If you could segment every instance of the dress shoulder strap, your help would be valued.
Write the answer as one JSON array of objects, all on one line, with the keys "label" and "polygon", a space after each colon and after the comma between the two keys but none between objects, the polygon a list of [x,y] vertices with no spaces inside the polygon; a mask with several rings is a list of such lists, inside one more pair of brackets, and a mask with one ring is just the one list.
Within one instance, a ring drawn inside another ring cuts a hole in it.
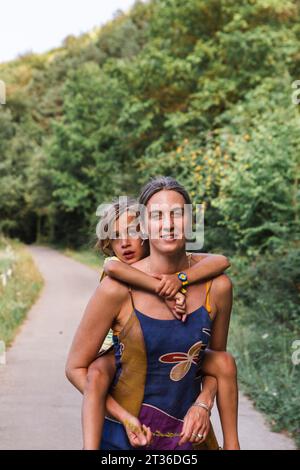
[{"label": "dress shoulder strap", "polygon": [[210,299],[210,291],[213,280],[213,279],[206,282],[206,289],[205,306],[206,309],[210,314],[212,309],[211,310]]},{"label": "dress shoulder strap", "polygon": [[103,270],[99,277],[99,283],[107,276],[104,270]]}]

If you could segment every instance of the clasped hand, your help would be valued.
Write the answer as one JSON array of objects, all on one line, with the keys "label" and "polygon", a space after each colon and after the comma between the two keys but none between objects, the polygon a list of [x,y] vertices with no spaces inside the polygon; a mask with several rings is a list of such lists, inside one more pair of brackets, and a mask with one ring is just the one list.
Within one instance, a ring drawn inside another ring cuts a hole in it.
[{"label": "clasped hand", "polygon": [[155,273],[151,275],[161,281],[156,289],[156,293],[161,297],[163,297],[167,306],[175,318],[183,322],[185,322],[187,316],[186,311],[186,298],[183,293],[179,292],[182,287],[182,282],[178,279],[177,274],[163,274]]}]

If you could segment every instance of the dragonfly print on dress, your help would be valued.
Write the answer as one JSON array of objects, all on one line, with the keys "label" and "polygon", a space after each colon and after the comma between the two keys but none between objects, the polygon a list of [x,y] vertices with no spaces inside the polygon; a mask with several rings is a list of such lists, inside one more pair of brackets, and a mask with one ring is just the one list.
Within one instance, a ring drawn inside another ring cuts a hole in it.
[{"label": "dragonfly print on dress", "polygon": [[199,353],[205,349],[207,345],[201,341],[194,343],[190,348],[187,353],[183,352],[178,352],[168,353],[163,355],[159,358],[159,362],[171,364],[177,364],[170,370],[170,378],[174,381],[178,381],[182,379],[188,373],[190,369],[192,364],[197,365],[199,358]]},{"label": "dragonfly print on dress", "polygon": [[[130,413],[151,429],[153,433],[153,440],[147,450],[191,450],[218,449],[218,444],[211,426],[206,439],[204,443],[194,443],[188,442],[179,446],[180,436],[185,416],[190,407],[199,395],[201,387],[201,381],[197,380],[197,373],[205,348],[209,346],[210,334],[212,323],[211,309],[208,300],[208,295],[212,280],[205,283],[206,295],[205,302],[199,307],[188,315],[187,321],[183,323],[175,319],[161,319],[152,317],[140,311],[135,307],[133,297],[134,290],[129,290],[132,302],[132,310],[128,320],[120,333],[115,331],[113,336],[117,371],[110,392],[114,399]],[[132,450],[123,425],[107,415],[105,421],[101,446],[101,450]]]}]

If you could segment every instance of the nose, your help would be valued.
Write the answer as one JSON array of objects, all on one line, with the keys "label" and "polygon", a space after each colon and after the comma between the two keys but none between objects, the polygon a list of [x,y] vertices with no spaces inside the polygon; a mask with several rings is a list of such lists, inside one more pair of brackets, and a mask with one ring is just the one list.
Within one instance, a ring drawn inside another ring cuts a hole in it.
[{"label": "nose", "polygon": [[122,238],[121,241],[121,247],[124,248],[128,247],[130,244],[130,240],[126,237],[124,238]]},{"label": "nose", "polygon": [[162,231],[166,233],[170,233],[173,231],[174,227],[174,223],[173,218],[171,215],[172,214],[165,214],[163,215],[162,226]]}]

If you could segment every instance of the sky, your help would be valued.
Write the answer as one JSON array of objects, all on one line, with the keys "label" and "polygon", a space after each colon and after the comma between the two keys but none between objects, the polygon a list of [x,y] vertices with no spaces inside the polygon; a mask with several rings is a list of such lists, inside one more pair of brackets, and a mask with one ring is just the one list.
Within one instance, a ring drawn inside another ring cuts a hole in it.
[{"label": "sky", "polygon": [[11,60],[15,58],[20,54],[32,51],[38,53],[60,46],[64,38],[69,35],[78,35],[92,29],[96,26],[100,26],[112,18],[115,12],[120,9],[126,12],[133,4],[135,0],[0,0],[0,62]]}]

